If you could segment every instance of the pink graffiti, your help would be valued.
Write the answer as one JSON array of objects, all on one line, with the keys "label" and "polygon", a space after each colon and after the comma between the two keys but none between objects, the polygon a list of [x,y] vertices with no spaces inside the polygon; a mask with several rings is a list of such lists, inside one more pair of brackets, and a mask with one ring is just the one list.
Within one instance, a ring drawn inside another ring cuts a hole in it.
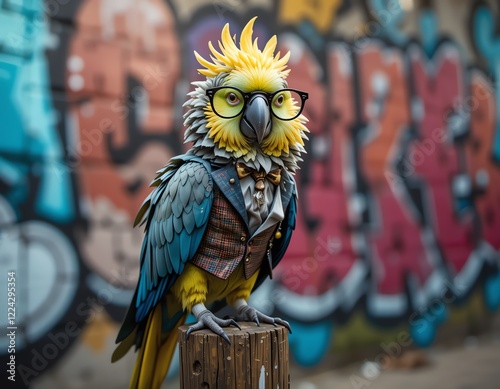
[{"label": "pink graffiti", "polygon": [[422,114],[418,121],[419,138],[410,145],[408,157],[417,177],[425,180],[429,203],[426,205],[432,229],[447,264],[458,273],[464,267],[474,248],[472,219],[467,216],[460,218],[455,209],[453,188],[459,174],[462,173],[459,161],[459,152],[454,143],[454,135],[451,120],[453,114],[460,111],[461,104],[464,100],[464,93],[463,89],[464,77],[461,60],[458,50],[452,45],[446,44],[441,46],[432,61],[428,61],[420,49],[414,48],[408,53],[416,98],[421,102]]},{"label": "pink graffiti", "polygon": [[400,152],[402,135],[408,130],[410,119],[410,106],[402,51],[385,49],[376,44],[369,44],[358,53],[358,66],[362,117],[367,127],[360,144],[360,166],[369,187],[369,196],[373,198],[374,216],[371,227],[368,232],[368,239],[373,257],[374,281],[378,295],[396,295],[404,293],[406,278],[409,273],[417,277],[420,287],[431,273],[432,268],[420,237],[420,228],[413,215],[409,212],[411,205],[405,197],[403,188],[392,179],[396,173],[394,164]]}]

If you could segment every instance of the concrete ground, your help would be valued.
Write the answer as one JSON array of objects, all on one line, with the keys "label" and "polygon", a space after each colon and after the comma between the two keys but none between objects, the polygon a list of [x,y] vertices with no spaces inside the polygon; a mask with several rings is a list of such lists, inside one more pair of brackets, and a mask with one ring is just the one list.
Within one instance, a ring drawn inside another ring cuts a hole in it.
[{"label": "concrete ground", "polygon": [[428,388],[451,389],[500,389],[500,331],[477,338],[468,337],[461,346],[451,348],[447,346],[434,348],[424,351],[411,352],[407,358],[417,360],[416,364],[426,361],[423,366],[411,368],[403,367],[404,363],[395,363],[395,367],[378,370],[374,364],[366,361],[360,361],[344,367],[330,369],[323,367],[314,371],[293,368],[291,375],[291,388],[298,389],[356,389],[360,388],[381,389],[415,389]]}]

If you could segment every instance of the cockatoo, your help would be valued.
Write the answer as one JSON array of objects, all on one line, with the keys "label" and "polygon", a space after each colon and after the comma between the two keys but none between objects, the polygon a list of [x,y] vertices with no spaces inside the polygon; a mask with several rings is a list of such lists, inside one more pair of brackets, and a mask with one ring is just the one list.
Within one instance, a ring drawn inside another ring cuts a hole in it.
[{"label": "cockatoo", "polygon": [[[139,350],[130,386],[134,388],[159,388],[166,375],[177,343],[177,327],[184,324],[190,312],[198,321],[188,329],[188,334],[199,329],[208,328],[230,342],[223,328],[244,321],[289,326],[286,321],[265,315],[248,305],[250,295],[272,272],[285,253],[295,226],[296,212],[296,186],[292,176],[298,167],[307,137],[306,119],[302,112],[309,94],[288,87],[286,79],[289,73],[286,67],[290,54],[275,53],[277,39],[274,35],[261,50],[253,36],[254,17],[242,30],[238,47],[227,23],[223,28],[218,50],[210,43],[211,59],[207,60],[195,52],[196,59],[203,68],[197,70],[207,79],[193,83],[195,89],[188,94],[185,117],[185,141],[193,144],[187,153],[173,158],[157,174],[151,185],[153,189],[138,212],[135,224],[145,224],[145,236],[140,256],[140,275],[134,296],[117,338],[118,345],[112,360],[120,359],[133,345]],[[236,309],[236,320],[218,318],[206,307],[216,301],[224,301]]]}]

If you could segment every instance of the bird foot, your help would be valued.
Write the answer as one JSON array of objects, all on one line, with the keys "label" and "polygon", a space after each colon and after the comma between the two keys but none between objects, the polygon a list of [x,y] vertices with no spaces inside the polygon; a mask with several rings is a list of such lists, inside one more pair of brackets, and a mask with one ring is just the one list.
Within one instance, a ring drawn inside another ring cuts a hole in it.
[{"label": "bird foot", "polygon": [[216,334],[220,336],[229,344],[231,343],[229,338],[222,328],[232,325],[236,327],[241,330],[241,327],[232,319],[221,319],[215,316],[212,312],[208,310],[203,310],[197,317],[197,323],[189,327],[186,334],[186,339],[194,331],[205,329],[209,329]]},{"label": "bird foot", "polygon": [[261,322],[274,325],[274,326],[281,325],[287,328],[290,333],[292,333],[290,324],[286,321],[280,318],[274,318],[266,315],[251,307],[247,305],[243,305],[239,310],[238,315],[235,320],[242,321],[254,321],[259,327]]}]

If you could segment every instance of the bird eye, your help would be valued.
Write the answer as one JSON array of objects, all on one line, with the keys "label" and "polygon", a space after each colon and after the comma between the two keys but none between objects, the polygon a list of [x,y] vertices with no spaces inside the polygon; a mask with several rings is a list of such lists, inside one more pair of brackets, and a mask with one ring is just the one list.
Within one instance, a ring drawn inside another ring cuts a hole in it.
[{"label": "bird eye", "polygon": [[226,97],[226,101],[232,106],[238,105],[240,103],[240,99],[239,98],[235,93],[231,92],[229,93],[228,93]]},{"label": "bird eye", "polygon": [[274,105],[278,107],[281,107],[283,105],[285,98],[284,94],[279,94],[274,100]]}]

